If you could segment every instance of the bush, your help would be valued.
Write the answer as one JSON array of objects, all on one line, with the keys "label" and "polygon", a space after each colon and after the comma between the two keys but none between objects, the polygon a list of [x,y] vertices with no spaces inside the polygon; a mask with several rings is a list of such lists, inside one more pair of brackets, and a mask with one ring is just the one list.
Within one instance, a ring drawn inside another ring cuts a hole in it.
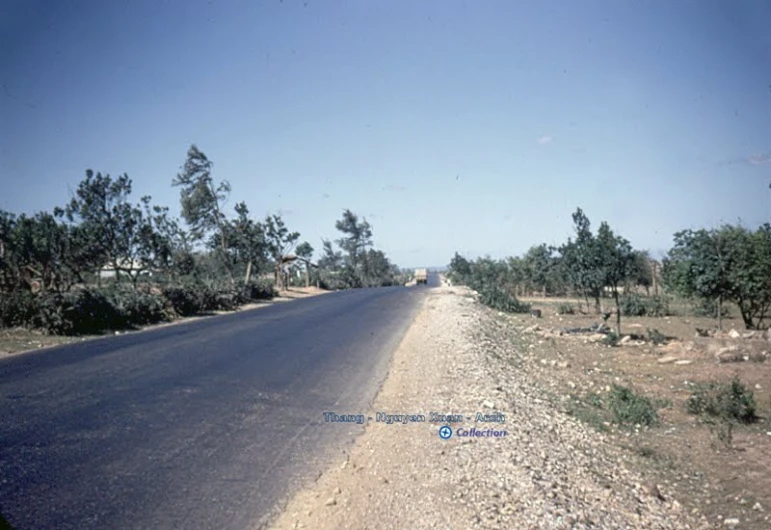
[{"label": "bush", "polygon": [[648,336],[648,340],[655,345],[660,345],[666,343],[667,337],[656,329],[647,329]]},{"label": "bush", "polygon": [[[693,315],[699,317],[718,318],[718,303],[716,300],[708,299],[700,299],[695,302],[693,309]],[[721,315],[723,317],[727,317],[729,312],[726,304],[723,304]]]},{"label": "bush", "polygon": [[756,405],[753,392],[740,382],[739,377],[734,377],[730,384],[711,382],[707,384],[698,385],[687,402],[687,411],[694,415],[705,415],[715,418],[728,421],[737,421],[741,423],[753,423],[756,419]]},{"label": "bush", "polygon": [[95,334],[108,329],[121,329],[126,327],[125,321],[119,310],[115,307],[104,291],[93,289],[83,289],[62,294],[54,293],[47,293],[39,297],[39,312],[31,325],[52,334],[67,335]]},{"label": "bush", "polygon": [[521,302],[499,287],[484,287],[480,293],[480,301],[482,304],[497,310],[513,313],[528,313],[530,310],[530,305]]},{"label": "bush", "polygon": [[154,324],[169,319],[165,307],[165,301],[162,296],[139,290],[135,290],[131,288],[120,288],[112,290],[109,294],[112,304],[121,316],[123,326],[127,327]]},{"label": "bush", "polygon": [[622,315],[627,316],[633,316],[640,317],[645,316],[648,312],[645,302],[641,296],[636,294],[628,294],[630,295],[625,295],[620,298],[619,303]]},{"label": "bush", "polygon": [[657,317],[661,317],[668,316],[672,315],[669,304],[668,298],[661,296],[655,296],[650,299],[648,303],[647,312],[648,316]]},{"label": "bush", "polygon": [[570,315],[575,314],[575,310],[571,303],[560,303],[557,307],[557,313],[560,315]]},{"label": "bush", "polygon": [[252,301],[269,300],[278,295],[272,283],[264,281],[251,282],[243,288],[243,292],[246,299]]},{"label": "bush", "polygon": [[204,303],[202,290],[200,285],[192,284],[186,284],[179,286],[173,286],[164,288],[162,293],[164,297],[169,303],[176,314],[180,316],[191,316],[196,314],[203,310]]},{"label": "bush", "polygon": [[29,326],[33,321],[39,310],[38,297],[29,291],[15,291],[10,293],[3,293],[0,297],[0,327]]},{"label": "bush", "polygon": [[615,331],[610,331],[599,343],[609,346],[617,346],[619,342],[620,338]]},{"label": "bush", "polygon": [[658,415],[651,401],[646,397],[636,394],[630,388],[617,385],[613,385],[609,398],[609,409],[613,414],[615,420],[618,424],[635,425],[654,426],[659,423]]}]

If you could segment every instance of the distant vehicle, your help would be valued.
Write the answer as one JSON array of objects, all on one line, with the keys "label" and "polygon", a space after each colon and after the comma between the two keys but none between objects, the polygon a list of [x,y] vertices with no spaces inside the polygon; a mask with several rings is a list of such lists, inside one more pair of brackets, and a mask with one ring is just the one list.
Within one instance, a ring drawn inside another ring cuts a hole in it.
[{"label": "distant vehicle", "polygon": [[428,273],[427,269],[416,269],[415,272],[415,279],[417,284],[427,284]]}]

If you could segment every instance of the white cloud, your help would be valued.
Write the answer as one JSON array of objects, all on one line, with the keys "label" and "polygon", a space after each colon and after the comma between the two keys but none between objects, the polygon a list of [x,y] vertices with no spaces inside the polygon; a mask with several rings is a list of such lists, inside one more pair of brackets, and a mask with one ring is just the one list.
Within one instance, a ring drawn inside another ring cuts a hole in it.
[{"label": "white cloud", "polygon": [[541,137],[536,142],[540,145],[546,145],[552,142],[554,137],[546,135]]},{"label": "white cloud", "polygon": [[768,153],[764,153],[752,155],[746,160],[751,164],[756,165],[771,164],[771,152],[766,152]]}]

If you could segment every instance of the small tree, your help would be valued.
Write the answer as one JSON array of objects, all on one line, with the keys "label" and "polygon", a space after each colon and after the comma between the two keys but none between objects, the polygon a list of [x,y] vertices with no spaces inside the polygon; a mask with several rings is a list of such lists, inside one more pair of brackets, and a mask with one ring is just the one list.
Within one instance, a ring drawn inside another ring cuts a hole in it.
[{"label": "small tree", "polygon": [[287,229],[283,220],[278,214],[271,216],[267,216],[265,222],[265,233],[267,248],[273,260],[277,286],[280,291],[284,288],[283,267],[284,259],[291,250],[301,235],[297,232],[291,232]]},{"label": "small tree", "polygon": [[225,180],[215,186],[211,173],[214,164],[198,149],[196,145],[192,145],[188,150],[186,160],[182,170],[173,181],[171,185],[182,188],[180,193],[183,218],[190,227],[194,241],[201,241],[212,235],[216,242],[214,247],[222,262],[228,274],[231,284],[235,282],[228,254],[229,250],[228,236],[229,232],[226,227],[226,217],[222,210],[231,190],[231,185]]},{"label": "small tree", "polygon": [[306,241],[297,246],[295,250],[295,254],[304,261],[305,267],[305,284],[306,288],[310,286],[310,273],[311,261],[313,254],[314,250],[312,246]]},{"label": "small tree", "polygon": [[621,312],[619,300],[619,288],[627,281],[634,269],[636,256],[629,242],[625,239],[614,234],[607,223],[603,222],[600,226],[596,240],[596,250],[601,258],[601,271],[604,281],[604,286],[610,288],[616,305],[616,333],[621,336]]}]

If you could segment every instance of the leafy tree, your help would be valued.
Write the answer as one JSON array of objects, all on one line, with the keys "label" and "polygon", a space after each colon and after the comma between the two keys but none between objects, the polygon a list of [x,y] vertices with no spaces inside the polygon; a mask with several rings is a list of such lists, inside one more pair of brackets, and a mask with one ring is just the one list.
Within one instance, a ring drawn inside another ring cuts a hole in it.
[{"label": "leafy tree", "polygon": [[211,174],[213,164],[195,144],[188,149],[186,160],[181,171],[171,184],[176,187],[181,187],[180,198],[181,196],[182,217],[190,227],[192,236],[195,241],[202,241],[208,236],[214,237],[217,242],[215,247],[232,283],[235,283],[232,267],[228,258],[229,246],[227,237],[229,233],[226,227],[226,217],[222,210],[231,190],[229,182],[223,181],[216,185]]},{"label": "leafy tree", "polygon": [[552,271],[553,267],[552,252],[546,244],[541,244],[530,248],[525,255],[523,259],[525,269],[528,281],[535,289],[540,290],[543,296],[546,296],[548,289],[552,287],[553,279]]},{"label": "leafy tree", "polygon": [[264,269],[268,261],[268,245],[263,225],[251,219],[247,205],[243,202],[235,205],[237,216],[234,221],[226,225],[229,234],[227,239],[231,253],[230,258],[234,264],[245,264],[245,284],[249,284],[255,265],[258,270]]},{"label": "leafy tree", "polygon": [[342,219],[338,220],[335,225],[336,229],[343,233],[343,237],[337,240],[337,243],[343,251],[347,253],[347,257],[345,265],[349,281],[356,287],[360,286],[362,282],[363,271],[360,268],[360,263],[367,248],[372,246],[372,230],[370,225],[365,219],[359,220],[358,216],[348,209],[344,210]]},{"label": "leafy tree", "polygon": [[291,250],[301,235],[297,232],[291,232],[287,229],[283,220],[278,214],[271,216],[267,216],[265,222],[265,236],[268,250],[273,260],[277,286],[280,291],[284,286],[284,279],[282,274],[284,259]]},{"label": "leafy tree", "polygon": [[771,225],[766,223],[753,232],[742,227],[725,226],[720,232],[722,239],[727,242],[728,252],[727,282],[729,286],[730,299],[738,305],[744,323],[747,329],[760,329],[771,309]]},{"label": "leafy tree", "polygon": [[664,263],[664,282],[669,288],[683,296],[709,300],[716,300],[718,304],[718,326],[722,329],[722,307],[725,300],[731,299],[732,289],[729,272],[731,267],[728,232],[724,231],[702,229],[697,231],[689,230],[677,232],[674,236],[674,245]]},{"label": "leafy tree", "polygon": [[[95,173],[89,169],[86,173],[86,177],[79,185],[75,195],[63,210],[57,209],[56,213],[64,216],[72,223],[77,223],[75,245],[81,249],[83,260],[91,263],[108,264],[115,270],[118,280],[122,273],[129,276],[135,287],[140,274],[150,269],[157,256],[164,250],[155,246],[158,242],[150,220],[144,215],[141,206],[130,204],[128,200],[132,190],[132,182],[126,173],[113,180],[108,174]],[[149,207],[150,197],[143,197],[144,206]]]},{"label": "leafy tree", "polygon": [[568,272],[568,280],[576,290],[582,293],[587,300],[587,306],[589,296],[595,300],[595,312],[599,313],[601,309],[600,299],[605,285],[605,279],[602,267],[602,256],[594,237],[590,229],[590,221],[579,207],[572,216],[575,225],[576,237],[575,241],[569,238],[567,243],[558,249],[564,264],[564,270]]},{"label": "leafy tree", "polygon": [[448,276],[453,283],[462,284],[466,284],[470,279],[472,271],[471,263],[457,252],[456,252],[450,262],[448,269]]},{"label": "leafy tree", "polygon": [[311,261],[313,254],[314,250],[312,246],[306,241],[297,246],[295,250],[295,254],[299,257],[303,259],[305,266],[305,283],[306,287],[310,287],[310,275]]},{"label": "leafy tree", "polygon": [[634,258],[628,281],[629,285],[639,286],[646,289],[646,294],[650,295],[650,288],[653,284],[653,272],[651,260],[648,251],[634,251]]},{"label": "leafy tree", "polygon": [[623,238],[614,234],[607,223],[603,221],[599,228],[595,243],[596,251],[601,258],[601,274],[603,278],[604,287],[610,287],[616,306],[616,317],[617,335],[621,336],[621,310],[619,300],[619,287],[625,283],[633,271],[635,259],[635,255],[629,242]]}]

